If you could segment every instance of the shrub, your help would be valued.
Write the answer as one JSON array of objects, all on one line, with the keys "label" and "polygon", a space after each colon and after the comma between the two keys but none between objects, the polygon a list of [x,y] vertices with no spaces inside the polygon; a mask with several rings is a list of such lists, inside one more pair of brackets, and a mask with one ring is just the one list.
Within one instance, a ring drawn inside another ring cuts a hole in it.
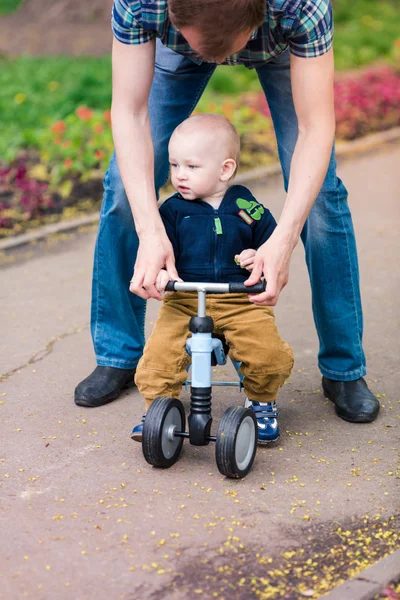
[{"label": "shrub", "polygon": [[40,218],[44,211],[51,212],[54,206],[54,202],[49,192],[47,183],[38,181],[28,175],[25,158],[21,156],[13,165],[5,168],[0,168],[0,234],[11,230],[16,234],[24,229],[23,223],[35,221]]},{"label": "shrub", "polygon": [[42,165],[47,169],[44,177],[49,180],[51,189],[56,190],[62,181],[68,178],[78,178],[82,180],[99,177],[99,173],[103,173],[107,167],[113,148],[110,126],[110,111],[96,111],[83,105],[78,107],[76,111],[62,120],[53,123],[51,127],[43,131],[37,141]]},{"label": "shrub", "polygon": [[375,131],[384,130],[400,124],[400,75],[388,67],[380,69],[369,70],[360,77],[353,77],[347,76],[336,83],[335,88],[335,104],[337,127],[336,134],[339,139],[349,140],[354,139]]}]

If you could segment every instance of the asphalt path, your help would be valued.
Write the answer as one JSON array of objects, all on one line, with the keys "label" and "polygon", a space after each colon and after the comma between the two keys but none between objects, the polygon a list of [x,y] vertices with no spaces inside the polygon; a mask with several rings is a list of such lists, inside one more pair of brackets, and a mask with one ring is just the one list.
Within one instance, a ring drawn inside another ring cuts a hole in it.
[{"label": "asphalt path", "polygon": [[[73,403],[74,386],[95,367],[89,327],[91,273],[95,231],[68,234],[4,257],[0,276],[1,354],[0,423],[0,598],[10,600],[23,598],[73,600],[203,598],[315,598],[399,546],[400,514],[399,426],[400,410],[399,345],[400,341],[399,280],[400,233],[399,184],[400,147],[396,145],[339,163],[339,173],[349,190],[359,252],[369,384],[382,403],[382,411],[374,424],[357,425],[344,422],[335,415],[332,404],[323,397],[317,363],[317,339],[312,317],[309,284],[301,245],[294,252],[289,282],[275,311],[282,336],[293,346],[296,359],[294,372],[279,396],[281,438],[278,443],[258,451],[253,470],[243,481],[224,479],[216,468],[213,445],[197,449],[186,442],[179,462],[169,470],[153,469],[144,461],[140,445],[131,441],[128,435],[143,413],[142,401],[136,388],[123,393],[119,400],[100,409],[81,409]],[[280,178],[251,185],[256,197],[278,217],[284,196]],[[217,423],[228,406],[241,404],[244,395],[232,388],[218,388],[214,390],[213,415]],[[159,304],[149,302],[146,329],[150,333]],[[234,375],[232,365],[218,368],[213,377],[230,380]],[[181,394],[187,408],[188,395]]]}]

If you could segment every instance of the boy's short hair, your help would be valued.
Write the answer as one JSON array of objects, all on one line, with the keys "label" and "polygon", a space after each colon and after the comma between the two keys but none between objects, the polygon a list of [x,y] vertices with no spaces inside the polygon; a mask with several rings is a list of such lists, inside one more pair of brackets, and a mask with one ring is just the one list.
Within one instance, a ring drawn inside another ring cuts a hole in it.
[{"label": "boy's short hair", "polygon": [[227,154],[226,158],[232,158],[236,163],[236,168],[232,176],[232,179],[236,174],[240,160],[240,137],[235,127],[225,116],[212,113],[201,113],[199,114],[193,115],[181,123],[176,129],[176,131],[182,128],[186,125],[195,125],[197,122],[199,127],[208,127],[212,129],[213,134],[219,136],[218,140],[222,140],[224,136],[227,144]]},{"label": "boy's short hair", "polygon": [[169,0],[169,15],[172,23],[178,30],[185,27],[194,27],[202,34],[203,42],[201,48],[202,56],[207,58],[224,55],[228,56],[236,36],[243,32],[256,29],[261,26],[265,19],[266,9],[266,0]]}]

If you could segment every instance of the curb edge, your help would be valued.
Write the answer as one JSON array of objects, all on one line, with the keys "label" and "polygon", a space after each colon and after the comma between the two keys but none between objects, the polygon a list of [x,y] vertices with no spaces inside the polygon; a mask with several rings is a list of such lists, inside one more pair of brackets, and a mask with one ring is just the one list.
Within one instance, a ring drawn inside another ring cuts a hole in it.
[{"label": "curb edge", "polygon": [[381,593],[384,586],[400,575],[400,549],[399,549],[380,560],[376,563],[363,571],[353,578],[338,586],[326,595],[322,596],[323,600],[372,600],[375,595]]}]

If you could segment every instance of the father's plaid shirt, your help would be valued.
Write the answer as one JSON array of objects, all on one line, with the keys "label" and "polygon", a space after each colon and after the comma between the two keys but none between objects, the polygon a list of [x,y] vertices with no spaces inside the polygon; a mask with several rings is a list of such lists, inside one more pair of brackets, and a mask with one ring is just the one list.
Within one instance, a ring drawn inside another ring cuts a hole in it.
[{"label": "father's plaid shirt", "polygon": [[[243,64],[250,68],[260,65],[280,54],[289,46],[291,54],[304,58],[321,56],[331,48],[333,39],[333,26],[331,0],[266,0],[266,17],[263,25],[253,33],[245,48],[241,52],[227,58],[222,64],[230,65]],[[203,61],[191,48],[183,36],[171,24],[168,14],[168,0],[114,0],[112,15],[112,27],[115,38],[125,44],[142,44],[159,37],[162,43],[176,52],[189,57],[199,65]]]}]

